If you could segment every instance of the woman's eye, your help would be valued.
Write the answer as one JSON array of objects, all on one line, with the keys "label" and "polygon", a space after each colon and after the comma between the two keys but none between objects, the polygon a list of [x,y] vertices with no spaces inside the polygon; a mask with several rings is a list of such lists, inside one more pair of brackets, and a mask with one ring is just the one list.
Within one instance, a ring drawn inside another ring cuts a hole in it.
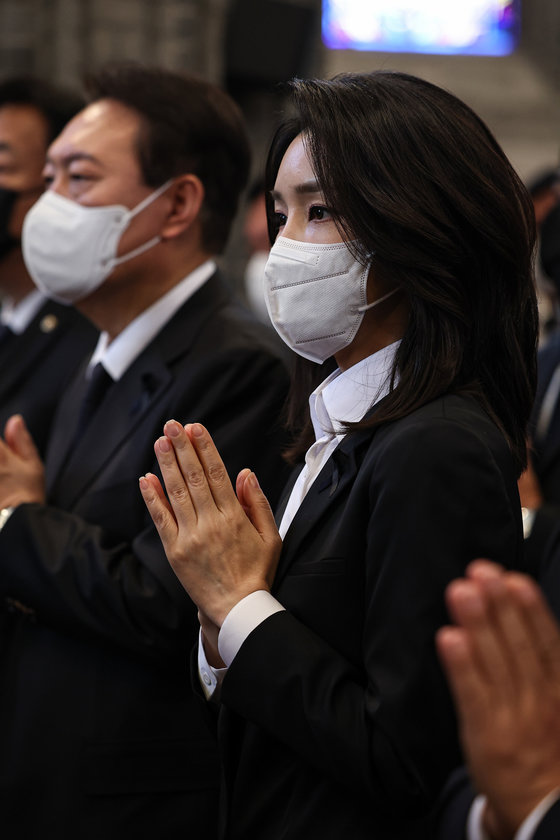
[{"label": "woman's eye", "polygon": [[332,217],[331,213],[325,206],[315,205],[309,208],[309,220],[316,220],[320,221],[328,219]]},{"label": "woman's eye", "polygon": [[278,229],[282,227],[286,224],[287,218],[285,214],[278,212],[274,212],[273,218],[274,228],[278,230]]}]

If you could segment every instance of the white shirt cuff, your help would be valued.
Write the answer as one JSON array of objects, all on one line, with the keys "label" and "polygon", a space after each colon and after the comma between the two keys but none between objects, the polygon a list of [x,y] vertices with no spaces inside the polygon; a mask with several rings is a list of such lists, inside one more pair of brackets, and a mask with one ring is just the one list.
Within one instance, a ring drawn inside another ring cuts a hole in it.
[{"label": "white shirt cuff", "polygon": [[220,686],[227,671],[227,668],[215,668],[208,663],[205,653],[202,636],[202,630],[199,631],[198,654],[198,668],[200,683],[206,700],[210,700]]},{"label": "white shirt cuff", "polygon": [[[540,823],[548,811],[560,798],[560,789],[556,789],[545,797],[541,801],[525,819],[515,834],[514,840],[531,840]],[[485,796],[477,796],[471,806],[468,817],[467,826],[467,840],[492,840],[483,829],[482,820],[483,811],[487,801]]]},{"label": "white shirt cuff", "polygon": [[221,658],[229,667],[243,643],[252,631],[267,618],[277,612],[285,609],[268,591],[259,590],[250,594],[237,603],[231,610],[226,617],[219,632],[218,641],[218,647]]}]

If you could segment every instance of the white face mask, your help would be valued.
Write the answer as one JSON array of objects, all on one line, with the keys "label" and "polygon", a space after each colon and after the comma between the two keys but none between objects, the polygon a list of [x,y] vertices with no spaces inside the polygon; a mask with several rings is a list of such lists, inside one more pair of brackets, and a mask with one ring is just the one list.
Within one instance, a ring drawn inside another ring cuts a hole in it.
[{"label": "white face mask", "polygon": [[22,234],[22,250],[26,266],[37,287],[46,295],[60,302],[70,304],[88,295],[100,286],[116,266],[144,252],[162,240],[158,235],[122,257],[116,256],[120,238],[132,219],[164,192],[171,183],[170,179],[131,210],[122,205],[96,206],[85,206],[47,190],[33,206],[25,217]]},{"label": "white face mask", "polygon": [[298,354],[319,364],[352,343],[366,311],[396,293],[397,288],[372,303],[367,304],[367,280],[370,266],[361,264],[352,254],[344,242],[331,244],[312,244],[296,241],[279,236],[271,249],[265,271],[265,298],[272,323],[284,342]]}]

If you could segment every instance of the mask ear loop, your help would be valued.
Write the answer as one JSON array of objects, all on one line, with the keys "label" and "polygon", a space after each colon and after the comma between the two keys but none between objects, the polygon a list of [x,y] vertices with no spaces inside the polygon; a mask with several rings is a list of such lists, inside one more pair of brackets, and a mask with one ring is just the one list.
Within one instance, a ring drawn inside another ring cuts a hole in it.
[{"label": "mask ear loop", "polygon": [[[154,192],[150,194],[136,206],[133,210],[129,211],[128,217],[128,221],[133,218],[165,192],[172,183],[174,179],[170,178]],[[113,268],[143,253],[153,247],[161,241],[161,237],[158,235],[147,242],[141,245],[132,251],[120,257],[116,257],[110,262]]]},{"label": "mask ear loop", "polygon": [[380,298],[379,298],[371,303],[363,305],[358,308],[358,312],[362,313],[380,304],[387,299],[398,292],[400,288],[396,288],[391,291]]},{"label": "mask ear loop", "polygon": [[130,210],[128,216],[129,220],[133,218],[141,212],[154,201],[165,192],[172,183],[175,178],[171,178],[140,202],[137,206]]}]

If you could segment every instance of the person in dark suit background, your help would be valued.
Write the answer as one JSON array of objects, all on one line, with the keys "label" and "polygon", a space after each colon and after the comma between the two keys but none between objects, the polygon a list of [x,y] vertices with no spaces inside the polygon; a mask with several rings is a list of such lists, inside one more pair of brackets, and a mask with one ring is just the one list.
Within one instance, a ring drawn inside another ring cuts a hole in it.
[{"label": "person in dark suit background", "polygon": [[26,266],[39,288],[66,303],[73,303],[102,331],[97,346],[68,387],[55,418],[43,466],[21,417],[10,418],[10,443],[0,445],[1,593],[14,608],[13,622],[1,639],[0,750],[0,821],[11,834],[65,838],[165,838],[215,836],[218,771],[215,737],[181,672],[197,633],[196,610],[172,572],[138,490],[138,476],[156,467],[152,441],[170,413],[185,422],[201,415],[220,443],[232,476],[248,461],[257,465],[273,498],[284,482],[283,433],[277,425],[287,389],[287,375],[265,328],[235,301],[214,260],[224,247],[249,168],[249,145],[239,109],[223,91],[196,78],[133,64],[106,67],[89,79],[90,103],[71,120],[49,148],[44,174],[49,187],[26,216],[22,240]]},{"label": "person in dark suit background", "polygon": [[[526,539],[526,553],[531,567],[537,576],[547,563],[547,557],[553,536],[560,525],[560,332],[556,330],[540,350],[538,356],[538,384],[530,424],[528,468],[521,477],[519,484],[521,503],[524,509],[524,527]],[[560,204],[548,214],[541,227],[540,258],[544,272],[556,288],[560,288]]]},{"label": "person in dark suit background", "polygon": [[267,181],[272,247],[266,271],[267,301],[272,320],[283,339],[302,356],[291,403],[293,425],[300,431],[291,453],[298,465],[277,511],[277,528],[252,464],[239,474],[234,495],[210,433],[202,423],[168,422],[155,446],[167,493],[155,475],[144,476],[139,483],[175,573],[198,606],[202,632],[195,679],[212,708],[219,701],[219,738],[223,763],[222,836],[228,839],[306,837],[394,840],[432,838],[432,817],[440,786],[461,759],[452,704],[436,655],[434,635],[445,619],[443,590],[481,549],[504,564],[522,567],[522,525],[516,480],[526,461],[526,426],[534,391],[538,320],[530,263],[535,234],[530,197],[487,128],[464,103],[425,81],[397,73],[379,72],[292,82],[292,117],[279,128],[269,155]]},{"label": "person in dark suit background", "polygon": [[53,413],[66,384],[82,358],[93,349],[97,336],[94,326],[74,309],[48,299],[37,290],[25,266],[21,248],[21,232],[25,214],[44,190],[42,171],[48,145],[84,104],[83,98],[74,92],[35,77],[14,77],[0,81],[0,302],[0,434],[9,416],[22,413],[39,449],[43,454]]},{"label": "person in dark suit background", "polygon": [[454,774],[443,796],[436,840],[556,840],[560,835],[560,626],[557,621],[560,614],[560,554],[557,547],[555,558],[544,574],[541,589],[531,577],[512,572],[485,560],[477,560],[469,566],[466,577],[452,582],[446,591],[450,613],[455,625],[442,628],[437,635],[438,648],[455,698],[468,769]]}]

